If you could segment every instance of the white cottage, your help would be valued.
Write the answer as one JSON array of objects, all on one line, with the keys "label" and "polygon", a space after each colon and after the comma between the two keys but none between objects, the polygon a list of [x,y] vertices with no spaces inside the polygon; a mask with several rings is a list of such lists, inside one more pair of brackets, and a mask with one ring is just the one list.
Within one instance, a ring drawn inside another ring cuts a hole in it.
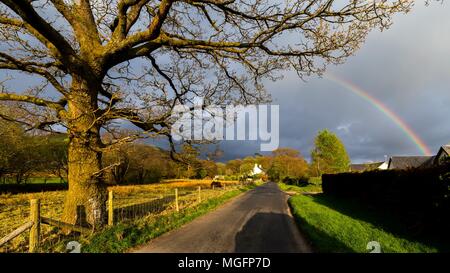
[{"label": "white cottage", "polygon": [[261,174],[265,173],[264,172],[262,169],[261,165],[257,165],[256,162],[253,168],[254,169],[250,171],[249,175],[251,176]]}]

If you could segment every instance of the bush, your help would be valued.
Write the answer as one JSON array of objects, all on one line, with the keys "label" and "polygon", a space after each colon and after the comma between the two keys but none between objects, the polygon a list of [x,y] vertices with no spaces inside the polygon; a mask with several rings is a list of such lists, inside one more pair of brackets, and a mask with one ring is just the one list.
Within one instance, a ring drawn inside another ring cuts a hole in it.
[{"label": "bush", "polygon": [[450,221],[448,215],[450,215],[450,204],[449,200],[450,192],[449,188],[450,184],[450,180],[447,174],[450,167],[450,165],[424,169],[395,170],[379,171],[371,171],[359,173],[344,173],[322,176],[323,183],[322,186],[325,194],[354,200],[362,204],[393,214],[408,227],[417,233],[433,232],[437,232],[450,238],[447,234],[450,227]]},{"label": "bush", "polygon": [[313,185],[321,186],[322,184],[322,178],[320,177],[310,177],[309,179],[309,183]]},{"label": "bush", "polygon": [[208,173],[207,170],[203,169],[200,169],[197,174],[197,178],[199,179],[203,179],[207,177]]},{"label": "bush", "polygon": [[309,179],[307,176],[303,176],[301,177],[285,177],[282,182],[288,185],[292,185],[302,187],[307,187],[305,186],[309,185]]},{"label": "bush", "polygon": [[239,180],[239,177],[236,175],[226,175],[223,180],[226,181],[234,181]]},{"label": "bush", "polygon": [[130,171],[125,177],[121,184],[142,184],[157,183],[161,181],[162,177],[161,173],[157,170],[145,170],[141,171]]},{"label": "bush", "polygon": [[211,188],[215,187],[216,188],[222,188],[223,186],[221,182],[217,181],[213,181],[210,185]]}]

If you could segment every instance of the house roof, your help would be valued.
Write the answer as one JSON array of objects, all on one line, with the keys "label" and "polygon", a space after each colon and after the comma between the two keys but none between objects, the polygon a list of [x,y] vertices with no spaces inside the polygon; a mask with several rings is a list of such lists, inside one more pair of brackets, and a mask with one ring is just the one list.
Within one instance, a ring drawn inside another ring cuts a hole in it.
[{"label": "house roof", "polygon": [[448,145],[443,145],[441,148],[448,154],[446,155],[450,155],[450,144]]},{"label": "house roof", "polygon": [[442,145],[438,152],[436,156],[435,157],[434,163],[435,165],[439,165],[443,162],[439,162],[443,159],[447,157],[450,157],[450,145],[446,144],[448,145]]},{"label": "house roof", "polygon": [[390,158],[389,163],[389,169],[406,169],[411,168],[428,167],[432,165],[433,164],[434,156],[394,156]]},{"label": "house roof", "polygon": [[380,165],[384,163],[385,162],[371,162],[369,163],[355,164],[351,164],[350,167],[351,171],[361,171],[372,170],[378,168]]}]

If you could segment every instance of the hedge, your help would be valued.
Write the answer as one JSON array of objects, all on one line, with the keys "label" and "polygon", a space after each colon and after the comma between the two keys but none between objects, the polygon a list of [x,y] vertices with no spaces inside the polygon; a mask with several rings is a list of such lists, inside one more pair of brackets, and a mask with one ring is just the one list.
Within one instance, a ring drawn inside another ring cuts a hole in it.
[{"label": "hedge", "polygon": [[288,177],[283,178],[282,182],[288,185],[292,185],[301,187],[305,187],[310,184],[309,182],[309,178],[305,176],[301,177],[292,177],[286,176]]},{"label": "hedge", "polygon": [[322,186],[324,194],[331,195],[352,200],[361,204],[383,212],[395,215],[397,219],[405,223],[409,229],[410,228],[419,233],[427,231],[439,232],[449,238],[448,231],[450,227],[450,164],[433,168],[421,169],[395,170],[383,170],[370,171],[359,173],[345,173],[322,175]]}]

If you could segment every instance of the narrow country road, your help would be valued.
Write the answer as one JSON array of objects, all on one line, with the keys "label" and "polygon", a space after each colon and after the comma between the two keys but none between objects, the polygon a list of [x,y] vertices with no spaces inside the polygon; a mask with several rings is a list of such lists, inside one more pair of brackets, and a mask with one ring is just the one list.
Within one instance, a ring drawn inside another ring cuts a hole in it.
[{"label": "narrow country road", "polygon": [[299,231],[289,211],[287,203],[287,194],[280,190],[276,183],[268,182],[234,199],[212,212],[198,218],[180,228],[165,234],[134,250],[135,253],[156,252],[160,253],[175,252],[179,253],[184,252],[202,253],[211,252],[227,253],[236,252],[240,253],[251,252],[261,253],[311,252],[310,248],[302,235]]}]

